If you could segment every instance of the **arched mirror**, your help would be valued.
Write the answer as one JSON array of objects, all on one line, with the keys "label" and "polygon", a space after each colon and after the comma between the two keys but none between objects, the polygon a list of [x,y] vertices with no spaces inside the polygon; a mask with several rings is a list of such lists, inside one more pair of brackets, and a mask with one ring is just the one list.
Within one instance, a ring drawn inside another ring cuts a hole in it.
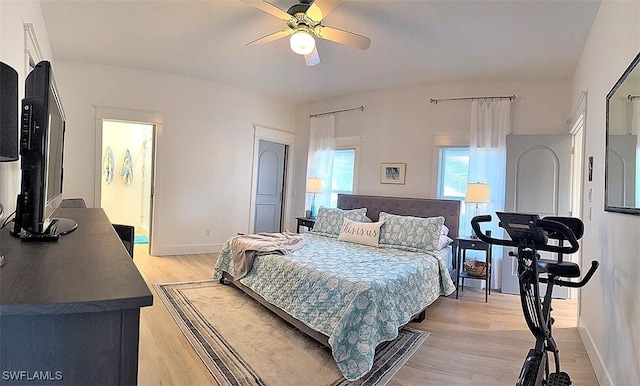
[{"label": "arched mirror", "polygon": [[638,140],[640,136],[640,64],[640,54],[638,54],[607,96],[606,101],[606,147],[605,170],[605,211],[618,212],[640,215],[640,144]]}]

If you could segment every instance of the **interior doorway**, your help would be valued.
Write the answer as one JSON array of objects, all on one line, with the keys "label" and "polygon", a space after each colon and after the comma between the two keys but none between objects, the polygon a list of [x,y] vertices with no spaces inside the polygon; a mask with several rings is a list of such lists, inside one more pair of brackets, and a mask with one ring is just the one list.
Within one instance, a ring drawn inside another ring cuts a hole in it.
[{"label": "interior doorway", "polygon": [[152,211],[155,125],[151,123],[110,120],[104,119],[102,123],[102,161],[99,205],[105,212],[112,223],[131,225],[135,227],[136,244],[150,244]]},{"label": "interior doorway", "polygon": [[265,140],[259,140],[258,150],[257,175],[257,181],[255,201],[255,216],[253,233],[268,232],[270,233],[282,231],[282,213],[284,194],[284,182],[286,165],[287,149],[286,145]]},{"label": "interior doorway", "polygon": [[[295,134],[273,129],[258,126],[254,126],[254,146],[252,180],[252,187],[250,203],[250,215],[248,233],[255,231],[257,222],[262,222],[261,215],[256,213],[258,204],[259,192],[267,190],[264,186],[259,188],[259,169],[261,169],[261,161],[274,157],[268,157],[264,158],[260,155],[265,151],[264,144],[271,143],[276,147],[280,147],[285,152],[282,156],[283,166],[282,170],[275,173],[282,175],[283,180],[272,182],[275,186],[279,185],[282,187],[279,200],[282,208],[273,210],[281,213],[279,223],[280,229],[290,229],[291,220],[290,217],[290,202],[287,198],[289,194],[294,195],[292,187],[292,175],[289,171],[293,170],[293,159],[295,139]],[[261,143],[264,145],[261,152]]]}]

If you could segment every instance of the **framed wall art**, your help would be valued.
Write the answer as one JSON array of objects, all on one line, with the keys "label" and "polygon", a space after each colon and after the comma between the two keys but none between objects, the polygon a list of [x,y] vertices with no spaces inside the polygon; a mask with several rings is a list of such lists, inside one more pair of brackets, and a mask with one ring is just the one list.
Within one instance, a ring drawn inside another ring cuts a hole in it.
[{"label": "framed wall art", "polygon": [[405,184],[406,170],[406,163],[381,163],[380,180],[380,184]]}]

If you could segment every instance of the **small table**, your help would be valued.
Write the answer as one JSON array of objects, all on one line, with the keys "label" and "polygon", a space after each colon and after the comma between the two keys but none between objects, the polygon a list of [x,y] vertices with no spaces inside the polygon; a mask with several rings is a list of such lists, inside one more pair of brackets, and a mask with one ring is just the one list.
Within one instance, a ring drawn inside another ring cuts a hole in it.
[{"label": "small table", "polygon": [[317,219],[305,217],[296,217],[297,221],[297,233],[300,233],[300,228],[301,226],[305,227],[309,230],[313,229],[314,226]]},{"label": "small table", "polygon": [[[485,302],[488,302],[488,294],[490,294],[491,288],[492,252],[491,245],[477,238],[467,237],[459,237],[454,240],[453,247],[453,258],[457,265],[456,274],[456,300],[458,297],[458,292],[460,284],[460,279],[462,279],[462,290],[464,290],[464,279],[470,279],[482,280],[486,281],[485,292]],[[486,271],[484,276],[474,276],[463,270],[464,266],[463,264],[466,258],[466,250],[477,250],[485,252]]]}]

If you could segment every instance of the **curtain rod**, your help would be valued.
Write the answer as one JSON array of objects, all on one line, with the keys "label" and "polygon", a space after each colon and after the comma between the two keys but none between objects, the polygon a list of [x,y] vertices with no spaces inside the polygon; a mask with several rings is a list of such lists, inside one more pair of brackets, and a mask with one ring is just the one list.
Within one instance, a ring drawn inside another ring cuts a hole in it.
[{"label": "curtain rod", "polygon": [[516,95],[512,95],[510,96],[484,96],[472,97],[450,98],[446,98],[436,99],[432,98],[430,99],[430,103],[437,104],[438,102],[445,101],[457,101],[462,100],[491,99],[507,99],[512,100],[516,99]]},{"label": "curtain rod", "polygon": [[629,94],[627,98],[629,99],[627,100],[633,101],[635,99],[640,98],[640,95],[633,95]]},{"label": "curtain rod", "polygon": [[359,110],[364,111],[364,107],[363,105],[358,107],[340,110],[326,112],[315,114],[310,114],[310,118],[337,113],[346,112],[355,110]]}]

